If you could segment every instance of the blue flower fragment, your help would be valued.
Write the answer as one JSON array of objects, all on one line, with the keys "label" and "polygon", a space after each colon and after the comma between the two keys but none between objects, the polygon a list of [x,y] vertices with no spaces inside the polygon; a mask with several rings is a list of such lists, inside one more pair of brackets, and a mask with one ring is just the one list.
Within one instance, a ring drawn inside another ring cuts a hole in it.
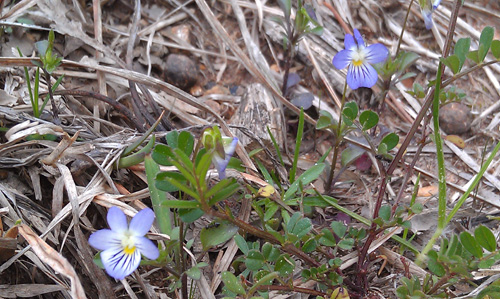
[{"label": "blue flower fragment", "polygon": [[420,0],[420,6],[424,20],[425,25],[427,30],[429,30],[432,28],[433,24],[432,14],[437,8],[440,4],[442,0],[433,0],[435,1],[427,0]]},{"label": "blue flower fragment", "polygon": [[151,209],[147,208],[140,211],[134,216],[129,225],[125,215],[118,207],[111,207],[108,212],[107,219],[110,229],[102,229],[91,234],[89,238],[89,244],[96,249],[101,250],[100,257],[107,273],[112,277],[119,280],[123,279],[137,269],[141,260],[141,254],[149,259],[154,260],[159,257],[159,250],[155,244],[144,236],[150,229],[153,223],[155,215]]},{"label": "blue flower fragment", "polygon": [[238,141],[238,137],[229,138],[231,137],[222,137],[222,141],[224,149],[224,158],[217,152],[219,151],[214,151],[213,158],[212,156],[212,161],[218,171],[219,179],[223,179],[226,177],[225,172],[228,164],[235,151]]},{"label": "blue flower fragment", "polygon": [[374,86],[378,79],[378,73],[372,65],[373,64],[384,62],[387,58],[389,52],[385,46],[379,43],[368,46],[366,46],[362,37],[358,30],[354,28],[354,37],[350,34],[346,34],[344,42],[346,48],[335,55],[332,62],[337,69],[342,69],[348,66],[347,77],[347,83],[351,89],[355,90],[360,87],[365,87],[370,88]]}]

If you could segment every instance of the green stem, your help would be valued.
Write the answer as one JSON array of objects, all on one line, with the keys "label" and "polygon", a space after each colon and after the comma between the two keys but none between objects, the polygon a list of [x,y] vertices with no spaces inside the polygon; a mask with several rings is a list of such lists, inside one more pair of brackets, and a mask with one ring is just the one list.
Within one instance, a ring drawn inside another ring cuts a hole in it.
[{"label": "green stem", "polygon": [[342,132],[342,112],[345,104],[347,85],[347,79],[344,85],[344,87],[342,96],[338,122],[334,150],[333,157],[329,174],[327,181],[327,189],[326,187],[327,192],[329,192],[333,189],[332,182],[334,177],[338,154],[340,145],[343,139]]},{"label": "green stem", "polygon": [[292,168],[289,175],[289,180],[291,184],[295,181],[296,170],[300,152],[300,148],[303,135],[304,125],[304,112],[302,107],[301,110],[299,117],[298,130],[297,129],[296,143]]}]

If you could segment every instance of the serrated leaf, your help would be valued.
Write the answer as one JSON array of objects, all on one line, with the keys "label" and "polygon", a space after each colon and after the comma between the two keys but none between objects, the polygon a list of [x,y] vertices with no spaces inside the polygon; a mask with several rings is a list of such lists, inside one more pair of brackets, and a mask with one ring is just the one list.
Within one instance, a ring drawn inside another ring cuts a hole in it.
[{"label": "serrated leaf", "polygon": [[458,57],[459,61],[459,66],[458,70],[460,71],[461,70],[466,59],[468,52],[469,54],[470,43],[471,39],[469,38],[462,38],[457,41],[457,42],[454,49],[454,54]]},{"label": "serrated leaf", "polygon": [[500,40],[493,40],[491,46],[491,51],[494,57],[498,59],[500,59]]},{"label": "serrated leaf", "polygon": [[480,226],[476,228],[474,232],[474,236],[478,244],[485,249],[490,252],[492,252],[496,250],[497,246],[496,238],[490,229],[482,225],[480,225]]},{"label": "serrated leaf", "polygon": [[366,131],[374,127],[378,124],[379,118],[378,114],[370,110],[365,110],[367,111],[363,111],[359,117],[359,121],[362,127],[362,131]]},{"label": "serrated leaf", "polygon": [[274,270],[278,272],[279,272],[282,277],[286,277],[292,274],[294,269],[295,269],[295,261],[287,254],[283,254],[276,261]]},{"label": "serrated leaf", "polygon": [[478,56],[479,62],[483,62],[491,46],[494,35],[494,28],[489,26],[487,26],[482,30],[479,41]]},{"label": "serrated leaf", "polygon": [[235,275],[228,271],[224,271],[221,275],[221,278],[226,288],[234,293],[241,295],[245,295],[246,293],[244,288]]},{"label": "serrated leaf", "polygon": [[475,257],[477,258],[481,258],[483,256],[483,252],[482,248],[478,243],[476,240],[469,232],[465,231],[460,234],[460,240],[464,248]]},{"label": "serrated leaf", "polygon": [[264,266],[265,260],[265,259],[264,255],[260,252],[254,249],[253,249],[248,252],[248,254],[245,260],[245,264],[248,269],[252,271],[256,271],[260,270]]}]

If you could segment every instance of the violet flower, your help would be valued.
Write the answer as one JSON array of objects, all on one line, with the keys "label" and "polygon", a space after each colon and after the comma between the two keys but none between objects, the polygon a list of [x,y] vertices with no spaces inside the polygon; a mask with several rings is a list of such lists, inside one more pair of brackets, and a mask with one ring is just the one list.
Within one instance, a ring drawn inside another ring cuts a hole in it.
[{"label": "violet flower", "polygon": [[424,19],[425,25],[428,30],[432,28],[433,24],[432,14],[437,8],[440,4],[441,0],[434,0],[432,3],[431,0],[423,0],[423,2],[421,2],[421,7],[422,15]]},{"label": "violet flower", "polygon": [[95,248],[102,251],[100,255],[103,264],[107,273],[114,278],[120,280],[131,274],[139,266],[141,259],[141,254],[149,259],[154,260],[159,257],[159,250],[155,244],[144,236],[150,229],[153,223],[155,215],[151,209],[147,208],[140,211],[134,216],[129,225],[125,214],[117,207],[111,207],[108,212],[107,219],[110,229],[102,229],[93,233],[89,238],[89,244]]},{"label": "violet flower", "polygon": [[238,141],[238,137],[229,138],[231,137],[222,137],[225,157],[221,157],[217,151],[214,151],[212,158],[212,161],[216,168],[218,172],[219,177],[220,181],[226,177],[225,172],[230,159],[233,155],[235,151]]},{"label": "violet flower", "polygon": [[344,42],[345,44],[345,49],[337,53],[334,57],[332,63],[338,69],[342,69],[348,66],[347,77],[347,83],[352,90],[356,89],[360,87],[366,87],[370,88],[374,86],[378,79],[378,74],[372,64],[380,63],[386,60],[389,52],[385,46],[379,43],[368,46],[366,46],[362,37],[358,30],[354,28],[354,37],[350,34],[346,34]]}]

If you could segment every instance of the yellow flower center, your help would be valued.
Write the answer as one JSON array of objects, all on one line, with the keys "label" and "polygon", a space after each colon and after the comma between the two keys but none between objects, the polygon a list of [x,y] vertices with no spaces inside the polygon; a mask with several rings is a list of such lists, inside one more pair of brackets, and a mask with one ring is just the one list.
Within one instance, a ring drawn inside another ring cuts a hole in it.
[{"label": "yellow flower center", "polygon": [[123,247],[123,250],[125,254],[130,255],[134,253],[136,249],[135,243],[136,244],[135,236],[134,236],[129,232],[125,232],[121,243]]},{"label": "yellow flower center", "polygon": [[365,58],[365,56],[364,49],[359,49],[359,48],[355,50],[352,56],[352,64],[356,67],[363,65]]}]

